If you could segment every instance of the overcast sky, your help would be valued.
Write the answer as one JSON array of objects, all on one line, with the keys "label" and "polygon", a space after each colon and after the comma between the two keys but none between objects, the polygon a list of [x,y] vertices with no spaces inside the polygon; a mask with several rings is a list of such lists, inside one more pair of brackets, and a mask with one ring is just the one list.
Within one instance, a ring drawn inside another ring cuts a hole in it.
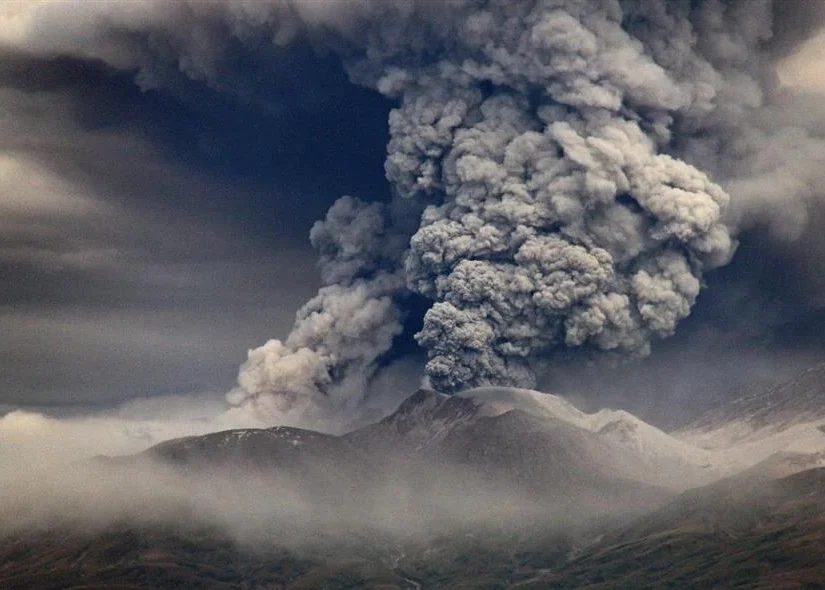
[{"label": "overcast sky", "polygon": [[120,74],[73,59],[23,60],[10,53],[0,56],[0,328],[0,402],[13,405],[107,404],[135,396],[191,392],[224,392],[231,387],[247,349],[289,331],[297,307],[317,289],[318,277],[307,237],[311,226],[341,194],[358,194],[370,199],[387,198],[383,162],[389,104],[375,93],[349,84],[336,61],[321,59],[301,72],[302,85],[279,88],[280,109],[240,103],[194,85],[179,94],[139,89],[132,74]]},{"label": "overcast sky", "polygon": [[[239,96],[230,78],[225,89],[185,76],[152,88],[132,73],[76,57],[22,55],[10,42],[0,53],[0,383],[0,407],[94,407],[111,405],[128,399],[177,393],[222,393],[230,389],[248,349],[289,331],[296,309],[318,289],[318,275],[307,237],[310,228],[336,198],[348,193],[370,200],[388,200],[389,190],[384,174],[388,114],[394,104],[374,91],[351,84],[335,56],[318,54],[300,45],[273,63],[259,64],[238,55],[232,73],[254,90]],[[724,325],[731,315],[772,313],[754,293],[771,293],[777,279],[810,282],[809,274],[790,268],[774,269],[757,244],[745,242],[742,257],[707,281],[722,294],[701,299],[685,332],[649,360],[648,401],[660,388],[656,366],[673,366],[674,352],[693,342],[683,369],[685,382],[702,363],[725,386],[726,367],[716,365],[705,343],[727,348],[742,340],[738,328],[727,341],[718,328],[708,341],[707,325]],[[815,37],[782,62],[780,77],[786,85],[825,93],[825,33]],[[747,278],[734,286],[752,285],[738,300],[723,288],[725,273]],[[614,391],[603,399],[617,400],[640,383],[617,377]],[[14,8],[24,2],[7,4],[7,38],[14,37]],[[581,389],[597,386],[584,368],[575,383]],[[759,376],[775,374],[774,359],[759,365]],[[799,312],[815,311],[824,302],[809,300]],[[775,305],[797,305],[784,294]],[[822,252],[812,251],[818,267]]]}]

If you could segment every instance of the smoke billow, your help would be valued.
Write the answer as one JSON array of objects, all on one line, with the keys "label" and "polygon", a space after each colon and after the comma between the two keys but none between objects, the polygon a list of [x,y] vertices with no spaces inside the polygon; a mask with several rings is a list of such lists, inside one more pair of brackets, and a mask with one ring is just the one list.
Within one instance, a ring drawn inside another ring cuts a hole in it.
[{"label": "smoke billow", "polygon": [[671,336],[696,303],[706,272],[731,261],[740,232],[766,226],[777,239],[793,239],[803,233],[810,208],[819,204],[825,149],[823,129],[805,129],[804,107],[782,108],[792,98],[778,85],[774,62],[799,42],[789,25],[812,8],[806,2],[621,0],[609,1],[540,0],[517,3],[495,0],[326,3],[274,0],[267,2],[96,3],[71,14],[63,2],[10,14],[12,45],[34,53],[69,53],[134,71],[143,86],[164,86],[174,74],[204,81],[220,92],[237,92],[240,85],[224,68],[227,53],[238,48],[258,54],[283,54],[296,39],[339,54],[351,80],[399,101],[390,116],[385,172],[394,189],[391,202],[379,205],[344,196],[312,230],[311,241],[319,251],[323,288],[298,313],[293,331],[284,341],[273,340],[250,352],[229,402],[269,414],[353,405],[402,330],[412,294],[432,302],[416,338],[428,355],[426,373],[433,386],[447,393],[485,384],[532,386],[537,372],[562,346],[633,356],[645,356],[655,340]]}]

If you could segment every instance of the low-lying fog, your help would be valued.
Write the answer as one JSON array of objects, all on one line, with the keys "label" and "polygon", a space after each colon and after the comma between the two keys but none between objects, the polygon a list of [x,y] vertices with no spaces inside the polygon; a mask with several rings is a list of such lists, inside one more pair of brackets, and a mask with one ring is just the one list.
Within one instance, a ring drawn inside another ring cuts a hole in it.
[{"label": "low-lying fog", "polygon": [[[223,463],[174,466],[140,454],[148,445],[171,437],[203,433],[239,426],[223,413],[202,412],[193,419],[170,410],[164,418],[134,407],[92,417],[58,418],[17,410],[0,419],[0,535],[68,526],[91,533],[111,525],[165,525],[212,528],[240,542],[258,546],[266,540],[283,547],[327,539],[346,543],[362,532],[409,539],[484,526],[514,530],[578,528],[594,519],[634,512],[644,507],[597,489],[581,490],[581,494],[543,495],[496,473],[480,473],[435,457],[409,463],[377,453],[375,464],[368,457],[365,463],[304,462],[298,471],[271,469]],[[111,460],[100,456],[127,456]],[[180,409],[189,408],[184,398]]]}]

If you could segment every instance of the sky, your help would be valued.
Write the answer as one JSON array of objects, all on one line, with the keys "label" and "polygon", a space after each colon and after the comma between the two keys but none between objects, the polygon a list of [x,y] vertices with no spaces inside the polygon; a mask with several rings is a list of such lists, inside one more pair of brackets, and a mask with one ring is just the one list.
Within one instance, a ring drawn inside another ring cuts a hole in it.
[{"label": "sky", "polygon": [[177,97],[138,88],[130,75],[107,72],[93,65],[59,58],[18,65],[10,55],[1,61],[0,206],[3,210],[1,311],[0,402],[13,406],[108,404],[134,397],[191,392],[224,392],[230,388],[248,348],[289,330],[297,307],[317,289],[318,273],[308,241],[309,229],[335,199],[348,193],[386,199],[383,159],[389,101],[348,83],[339,65],[330,59],[314,65],[318,87],[280,89],[285,105],[281,111],[223,100],[202,88],[193,90],[208,96]]},{"label": "sky", "polygon": [[[300,306],[315,294],[322,281],[309,231],[339,197],[352,194],[367,202],[390,203],[392,188],[385,175],[390,113],[400,99],[352,82],[339,54],[297,38],[284,51],[245,51],[243,44],[219,39],[218,75],[208,75],[192,54],[174,61],[175,41],[140,33],[155,26],[152,12],[121,15],[125,30],[153,49],[152,67],[132,63],[127,47],[89,33],[103,27],[82,4],[11,1],[0,9],[0,226],[0,408],[79,414],[139,400],[196,395],[218,403],[233,388],[248,351],[273,338],[286,339]],[[610,369],[580,358],[540,378],[539,387],[570,394],[584,406],[622,405],[667,425],[677,415],[718,401],[747,383],[770,382],[820,358],[823,344],[813,326],[823,326],[825,250],[815,216],[790,239],[773,240],[770,227],[743,234],[733,262],[702,277],[705,289],[674,338],[656,344],[648,359]],[[811,32],[776,63],[782,85],[805,97],[825,92],[825,33]],[[423,377],[423,354],[407,336],[390,359],[407,361],[380,386],[411,392]],[[345,28],[319,4],[301,17]],[[214,49],[209,33],[193,27],[186,42]]]}]

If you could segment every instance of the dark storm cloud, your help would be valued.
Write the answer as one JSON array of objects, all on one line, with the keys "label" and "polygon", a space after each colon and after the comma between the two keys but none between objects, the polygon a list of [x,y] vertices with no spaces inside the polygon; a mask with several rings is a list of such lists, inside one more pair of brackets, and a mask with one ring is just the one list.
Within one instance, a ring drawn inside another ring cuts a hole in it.
[{"label": "dark storm cloud", "polygon": [[[386,102],[347,84],[333,97],[341,104],[364,102],[376,118],[322,112],[329,105],[303,102],[301,108],[274,109],[275,114],[192,83],[166,91],[143,91],[132,78],[99,63],[72,58],[38,58],[7,50],[0,53],[0,329],[4,335],[0,357],[0,401],[20,405],[107,404],[136,395],[228,389],[249,344],[288,330],[298,306],[316,287],[318,278],[306,236],[312,223],[346,187],[384,198],[380,147],[385,138]],[[316,134],[304,138],[295,128],[303,129],[312,120]],[[330,165],[319,169],[318,156]],[[297,100],[282,93],[279,101]],[[333,64],[319,69],[328,74]],[[357,124],[364,133],[352,133]]]},{"label": "dark storm cloud", "polygon": [[[701,365],[703,342],[725,351],[733,342],[759,342],[796,315],[798,299],[815,302],[817,257],[816,219],[822,200],[823,136],[816,99],[788,94],[777,86],[774,64],[816,31],[824,13],[813,2],[524,2],[299,2],[24,2],[6,9],[8,64],[0,69],[7,82],[11,134],[7,149],[80,190],[96,204],[88,211],[74,203],[75,232],[38,216],[8,230],[26,239],[12,244],[8,267],[17,277],[18,300],[47,302],[50,292],[76,293],[77,301],[143,301],[146,309],[221,306],[226,267],[243,268],[239,291],[270,302],[282,296],[276,275],[289,276],[295,261],[278,254],[342,193],[363,197],[339,201],[311,233],[321,257],[322,289],[301,309],[292,333],[251,352],[231,402],[267,413],[313,403],[349,406],[359,403],[366,383],[415,329],[429,356],[428,376],[446,391],[485,382],[528,384],[569,346],[642,355],[681,324],[685,331],[646,366],[666,366],[670,357]],[[45,288],[22,276],[62,275],[65,288]],[[379,175],[385,146],[394,200]],[[278,269],[260,283],[252,261]],[[778,270],[755,276],[751,268],[767,260]],[[746,311],[731,323],[729,308]],[[705,283],[718,295],[699,295]],[[677,395],[675,370],[668,395]],[[811,294],[796,298],[804,283]]]},{"label": "dark storm cloud", "polygon": [[[339,398],[357,398],[359,389],[347,386],[353,375],[369,374],[389,332],[397,333],[407,309],[407,289],[434,302],[417,337],[430,356],[426,372],[435,386],[446,391],[491,383],[531,386],[537,370],[566,356],[563,346],[644,355],[688,317],[715,268],[728,264],[736,249],[735,237],[762,236],[771,252],[800,250],[822,203],[823,137],[816,125],[805,124],[817,111],[799,109],[777,82],[774,61],[814,32],[818,24],[794,29],[801,16],[821,23],[820,10],[811,3],[729,2],[624,2],[610,3],[542,3],[454,2],[436,18],[427,4],[360,4],[340,17],[363,21],[365,52],[346,56],[352,78],[402,100],[391,116],[386,171],[402,201],[418,204],[416,228],[386,212],[390,232],[377,220],[355,245],[344,239],[328,258],[349,270],[353,251],[362,252],[357,273],[346,272],[309,302],[287,341],[273,341],[251,354],[231,401],[268,411],[301,406],[301,400],[329,401],[331,385],[340,385]],[[387,232],[410,242],[410,250],[396,258],[404,263],[377,265],[371,251],[392,251]],[[390,302],[397,304],[376,325],[358,321],[356,310]],[[773,328],[763,313],[755,325],[741,322],[739,343],[749,342],[749,332],[765,335]],[[323,22],[348,41],[354,38],[338,19]],[[353,359],[346,344],[352,336],[368,346]],[[395,35],[399,20],[416,33]],[[386,281],[400,274],[406,279],[402,287]],[[374,210],[363,206],[363,220],[375,218]],[[266,8],[276,14],[284,4],[275,2]],[[191,56],[193,47],[184,43],[183,55]]]},{"label": "dark storm cloud", "polygon": [[[254,239],[230,224],[218,226],[203,218],[127,207],[102,193],[85,214],[29,210],[19,222],[12,213],[5,217],[4,224],[22,224],[5,232],[0,248],[3,281],[0,287],[0,319],[5,337],[0,384],[6,401],[24,404],[69,401],[99,402],[142,393],[222,388],[230,382],[250,340],[289,326],[296,306],[316,284],[311,259],[305,249],[285,238]],[[197,192],[209,189],[181,180],[176,190]],[[24,171],[26,179],[42,174],[37,169]],[[305,267],[309,272],[294,274],[293,266]],[[87,199],[95,187],[83,186]],[[173,168],[161,171],[167,177],[175,173]],[[139,186],[157,190],[151,181]],[[124,166],[115,159],[109,166]]]}]

